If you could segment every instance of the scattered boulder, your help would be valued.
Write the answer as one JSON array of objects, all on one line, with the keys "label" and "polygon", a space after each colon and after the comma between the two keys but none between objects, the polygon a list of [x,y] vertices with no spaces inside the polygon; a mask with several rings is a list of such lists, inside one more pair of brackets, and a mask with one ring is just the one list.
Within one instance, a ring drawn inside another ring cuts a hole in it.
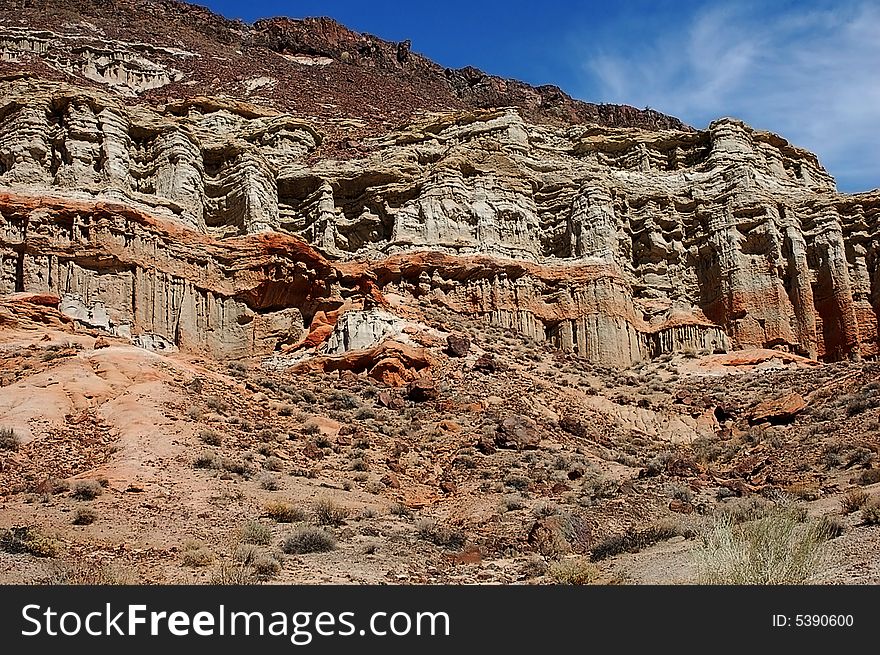
[{"label": "scattered boulder", "polygon": [[394,472],[389,472],[380,479],[379,481],[387,487],[392,489],[396,489],[400,487],[399,477]]},{"label": "scattered boulder", "polygon": [[439,395],[439,391],[432,380],[425,378],[421,378],[410,382],[407,386],[407,398],[412,401],[417,402],[423,402],[436,400]]},{"label": "scattered boulder", "polygon": [[794,420],[795,416],[806,408],[807,404],[804,398],[799,393],[790,393],[780,397],[762,402],[753,409],[749,417],[749,423],[754,424],[764,422],[768,422],[772,424],[780,424],[789,423]]},{"label": "scattered boulder", "polygon": [[693,513],[695,509],[693,504],[689,502],[677,499],[672,499],[669,504],[668,507],[671,511],[684,514],[689,514]]},{"label": "scattered boulder", "polygon": [[485,455],[491,455],[496,453],[497,449],[495,445],[495,441],[488,436],[482,435],[475,445],[476,449]]},{"label": "scattered boulder", "polygon": [[405,408],[405,400],[397,393],[393,393],[389,391],[380,391],[377,396],[377,400],[378,404],[389,409],[398,410]]},{"label": "scattered boulder", "polygon": [[540,440],[536,423],[527,417],[519,415],[515,415],[504,418],[496,430],[495,444],[498,448],[522,450],[532,450],[537,449]]},{"label": "scattered boulder", "polygon": [[470,338],[464,335],[449,335],[447,338],[447,343],[446,352],[449,356],[461,358],[467,356],[470,350],[471,344]]},{"label": "scattered boulder", "polygon": [[473,366],[474,370],[490,374],[507,370],[507,365],[495,359],[493,355],[488,354],[484,354],[477,359]]}]

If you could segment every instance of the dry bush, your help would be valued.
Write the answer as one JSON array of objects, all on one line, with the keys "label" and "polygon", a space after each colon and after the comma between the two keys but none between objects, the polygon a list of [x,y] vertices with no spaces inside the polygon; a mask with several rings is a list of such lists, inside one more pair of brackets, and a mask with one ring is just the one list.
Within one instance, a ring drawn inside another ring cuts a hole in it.
[{"label": "dry bush", "polygon": [[869,499],[869,494],[864,490],[860,488],[853,488],[846,492],[840,502],[842,510],[845,514],[850,514],[855,512],[862,508]]},{"label": "dry bush", "polygon": [[651,545],[671,538],[681,534],[678,526],[664,523],[660,523],[641,530],[631,528],[622,535],[613,535],[604,539],[591,549],[590,559],[595,562],[626,552],[637,552]]},{"label": "dry bush", "polygon": [[219,433],[213,430],[204,430],[199,433],[199,439],[206,444],[212,446],[221,446],[223,441],[223,436]]},{"label": "dry bush", "polygon": [[28,554],[38,557],[54,557],[58,555],[59,547],[55,540],[44,535],[34,528],[26,526],[27,527],[14,527],[7,529],[0,529],[0,550],[12,554]]},{"label": "dry bush", "polygon": [[11,428],[4,427],[0,429],[0,450],[17,450],[19,446],[19,441],[15,431]]},{"label": "dry bush", "polygon": [[252,520],[245,523],[240,530],[240,539],[243,544],[267,545],[271,542],[272,532],[270,528],[257,521]]},{"label": "dry bush", "polygon": [[819,572],[824,558],[824,544],[829,534],[816,522],[804,523],[802,512],[787,506],[778,506],[759,518],[737,524],[730,515],[720,514],[703,537],[702,544],[697,553],[697,561],[700,582],[704,584],[805,584]]},{"label": "dry bush", "polygon": [[214,554],[207,548],[195,542],[186,543],[180,556],[181,562],[184,566],[195,567],[206,567],[214,561]]},{"label": "dry bush", "polygon": [[578,558],[565,560],[552,564],[547,571],[547,577],[555,583],[563,585],[587,585],[593,583],[597,578],[599,574],[599,570],[595,565],[590,563],[587,558],[579,557]]},{"label": "dry bush", "polygon": [[89,525],[93,523],[97,520],[98,516],[97,512],[90,508],[80,508],[76,510],[72,523],[75,525]]},{"label": "dry bush", "polygon": [[324,498],[316,501],[314,505],[314,510],[316,519],[320,525],[325,525],[338,526],[344,523],[349,514],[348,509],[340,505],[330,498]]},{"label": "dry bush", "polygon": [[74,484],[72,490],[73,497],[80,500],[93,500],[102,493],[102,488],[99,482],[95,480],[77,480]]},{"label": "dry bush", "polygon": [[880,497],[873,497],[866,502],[862,507],[861,514],[863,522],[868,525],[876,525],[880,524]]},{"label": "dry bush", "polygon": [[332,551],[335,547],[336,541],[332,534],[323,529],[314,526],[304,525],[299,528],[287,536],[282,545],[282,551],[287,554],[302,554]]},{"label": "dry bush", "polygon": [[306,520],[306,513],[303,509],[286,502],[280,501],[267,503],[265,507],[265,515],[279,523],[291,523]]},{"label": "dry bush", "polygon": [[78,560],[71,562],[53,563],[47,578],[40,581],[42,584],[55,585],[131,585],[136,583],[136,577],[133,571],[129,568],[99,562]]}]

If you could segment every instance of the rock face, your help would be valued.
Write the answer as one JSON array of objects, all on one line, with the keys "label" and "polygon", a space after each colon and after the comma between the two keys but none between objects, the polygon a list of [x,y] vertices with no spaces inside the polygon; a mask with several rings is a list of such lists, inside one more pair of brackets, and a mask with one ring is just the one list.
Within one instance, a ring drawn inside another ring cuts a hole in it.
[{"label": "rock face", "polygon": [[[78,321],[154,349],[200,351],[220,357],[265,356],[297,344],[330,357],[376,347],[384,338],[400,339],[401,326],[423,302],[436,303],[607,365],[625,365],[683,349],[716,352],[754,346],[828,360],[877,355],[879,191],[842,196],[813,154],[733,119],[721,119],[695,131],[672,119],[627,108],[581,104],[549,88],[535,89],[473,71],[445,71],[404,47],[352,32],[332,22],[275,20],[244,27],[179,3],[120,5],[127,12],[148,12],[124,40],[98,4],[80,0],[81,9],[109,38],[87,48],[82,24],[48,32],[37,13],[22,12],[24,23],[0,22],[0,181],[0,293],[57,293],[61,311]],[[395,130],[356,106],[344,76],[374,84],[378,94],[409,88],[406,122]],[[268,53],[276,68],[248,69],[244,87],[224,87],[225,98],[198,95],[230,72],[204,69],[205,57],[222,52],[235,59],[236,47]],[[319,67],[345,99],[340,116],[327,116],[287,94],[294,78],[311,84]],[[143,24],[167,17],[180,42],[158,28],[152,43],[141,43]],[[393,310],[384,299],[392,294],[401,300]],[[73,48],[79,59],[62,56]]]}]

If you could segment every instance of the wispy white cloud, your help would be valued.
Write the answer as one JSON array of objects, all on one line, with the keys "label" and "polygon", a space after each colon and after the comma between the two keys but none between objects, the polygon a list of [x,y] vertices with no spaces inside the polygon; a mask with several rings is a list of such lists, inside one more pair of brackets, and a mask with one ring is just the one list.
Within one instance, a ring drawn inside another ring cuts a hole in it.
[{"label": "wispy white cloud", "polygon": [[596,90],[586,95],[637,106],[652,106],[700,127],[719,116],[736,116],[759,128],[778,132],[796,144],[814,150],[844,190],[854,191],[880,186],[880,37],[880,5],[864,0],[808,10],[805,2],[785,11],[767,11],[767,4],[700,8],[672,29],[654,33],[640,43],[596,41],[580,51],[588,84]]}]

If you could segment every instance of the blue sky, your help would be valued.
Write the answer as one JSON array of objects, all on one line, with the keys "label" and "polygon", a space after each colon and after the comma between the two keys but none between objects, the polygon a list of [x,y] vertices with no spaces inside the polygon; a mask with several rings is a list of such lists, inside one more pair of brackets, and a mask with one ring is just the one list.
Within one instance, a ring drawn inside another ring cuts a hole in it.
[{"label": "blue sky", "polygon": [[356,30],[391,40],[412,39],[413,49],[448,67],[475,66],[490,73],[538,84],[554,83],[576,98],[597,102],[616,102],[661,110],[700,128],[720,116],[737,116],[755,127],[779,133],[793,143],[816,152],[843,191],[853,192],[880,187],[880,4],[875,0],[782,0],[759,2],[710,2],[698,0],[563,1],[555,0],[491,2],[452,0],[430,3],[396,1],[270,0],[200,0],[204,4],[229,17],[249,21],[268,16],[330,16]]}]

